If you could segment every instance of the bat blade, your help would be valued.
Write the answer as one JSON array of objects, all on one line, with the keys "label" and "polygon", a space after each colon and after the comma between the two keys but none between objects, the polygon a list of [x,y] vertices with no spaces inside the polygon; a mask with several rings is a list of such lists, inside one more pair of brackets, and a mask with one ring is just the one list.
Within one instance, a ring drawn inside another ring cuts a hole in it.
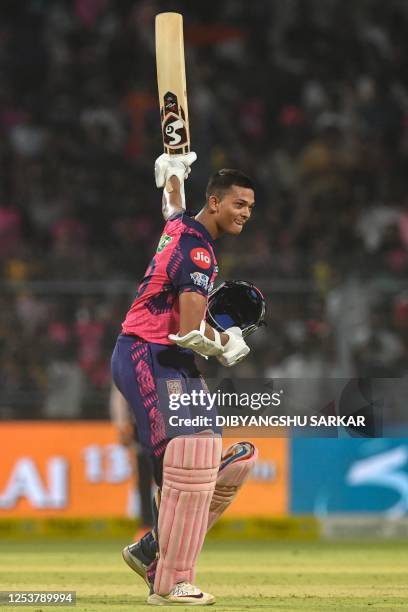
[{"label": "bat blade", "polygon": [[190,148],[190,141],[187,100],[184,51],[183,22],[182,15],[177,13],[161,13],[156,16],[156,57],[158,88],[162,132],[164,152],[173,155],[189,153]]}]

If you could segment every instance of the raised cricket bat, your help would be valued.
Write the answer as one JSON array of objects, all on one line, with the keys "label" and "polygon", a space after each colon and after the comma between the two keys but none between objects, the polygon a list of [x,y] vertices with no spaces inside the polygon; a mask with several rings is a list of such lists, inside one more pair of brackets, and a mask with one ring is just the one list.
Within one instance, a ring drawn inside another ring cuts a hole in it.
[{"label": "raised cricket bat", "polygon": [[164,152],[171,155],[184,154],[190,152],[190,142],[186,84],[183,30],[183,21],[182,14],[168,12],[157,15],[155,28],[156,38],[156,59],[159,101]]}]

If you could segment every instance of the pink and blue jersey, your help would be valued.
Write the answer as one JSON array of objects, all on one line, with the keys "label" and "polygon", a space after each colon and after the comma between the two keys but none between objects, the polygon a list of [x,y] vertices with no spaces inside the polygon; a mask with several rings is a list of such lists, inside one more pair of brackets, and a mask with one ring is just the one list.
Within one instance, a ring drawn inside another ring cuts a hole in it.
[{"label": "pink and blue jersey", "polygon": [[122,325],[122,333],[137,336],[145,341],[167,345],[173,344],[168,338],[168,334],[177,334],[179,330],[179,295],[184,292],[197,292],[207,297],[213,286],[218,270],[213,245],[213,239],[205,227],[184,213],[178,213],[167,221],[156,251],[139,286],[135,299]]},{"label": "pink and blue jersey", "polygon": [[[195,362],[195,353],[189,349],[183,349],[168,339],[168,335],[180,331],[179,295],[184,292],[196,292],[206,297],[211,290],[217,273],[217,266],[211,236],[204,226],[184,213],[180,213],[170,218],[166,224],[155,254],[140,284],[134,301],[122,325],[122,334],[118,337],[112,356],[112,379],[130,405],[136,421],[140,442],[152,459],[156,484],[161,487],[162,471],[162,458],[169,440],[176,436],[193,434],[208,428],[207,424],[198,426],[172,424],[170,418],[173,414],[169,406],[170,394],[199,392],[208,390]],[[216,406],[208,406],[205,401],[198,406],[182,406],[177,413],[181,420],[192,423],[195,417],[216,417]],[[216,433],[220,433],[220,429],[216,424],[211,427]]]}]

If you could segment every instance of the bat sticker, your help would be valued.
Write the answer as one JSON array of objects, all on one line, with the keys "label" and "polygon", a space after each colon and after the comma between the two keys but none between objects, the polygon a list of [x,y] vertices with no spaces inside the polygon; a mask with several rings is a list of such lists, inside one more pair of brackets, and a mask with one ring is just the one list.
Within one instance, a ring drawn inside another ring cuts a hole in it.
[{"label": "bat sticker", "polygon": [[176,148],[178,153],[180,148],[186,146],[188,142],[188,137],[185,122],[185,115],[183,110],[178,104],[177,96],[171,92],[167,92],[164,97],[164,103],[161,114],[162,116],[162,123],[163,141],[165,146],[172,150],[174,154]]},{"label": "bat sticker", "polygon": [[163,127],[164,129],[164,134],[165,144],[170,147],[178,145],[182,142],[183,136],[183,130],[185,133],[184,122],[180,119],[173,115],[169,115]]}]

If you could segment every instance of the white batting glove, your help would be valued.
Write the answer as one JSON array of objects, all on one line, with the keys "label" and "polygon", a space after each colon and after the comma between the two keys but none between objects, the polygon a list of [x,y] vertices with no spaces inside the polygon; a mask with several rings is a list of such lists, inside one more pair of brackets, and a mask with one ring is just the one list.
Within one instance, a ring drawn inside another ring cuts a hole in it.
[{"label": "white batting glove", "polygon": [[225,332],[230,338],[223,348],[224,350],[222,354],[217,356],[218,361],[225,367],[232,367],[244,359],[250,351],[249,347],[245,342],[242,336],[242,331],[238,326],[228,328]]},{"label": "white batting glove", "polygon": [[191,152],[184,155],[171,155],[164,153],[157,158],[155,162],[155,181],[158,188],[164,187],[171,176],[175,176],[179,179],[180,184],[187,179],[191,171],[191,165],[196,161],[197,157],[196,152]]},{"label": "white batting glove", "polygon": [[212,340],[205,335],[205,330],[206,324],[204,320],[200,323],[200,330],[192,330],[182,337],[178,334],[169,334],[168,338],[174,342],[179,346],[193,350],[201,356],[205,357],[218,355],[223,352],[224,349],[221,343],[220,335],[218,331],[214,329],[214,340]]}]

